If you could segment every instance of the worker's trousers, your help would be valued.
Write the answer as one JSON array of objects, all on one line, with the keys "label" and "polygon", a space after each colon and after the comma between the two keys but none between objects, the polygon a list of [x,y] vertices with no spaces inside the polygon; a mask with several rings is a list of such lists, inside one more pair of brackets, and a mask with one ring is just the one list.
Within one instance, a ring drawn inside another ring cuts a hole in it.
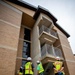
[{"label": "worker's trousers", "polygon": [[43,71],[42,73],[38,74],[40,75],[44,75]]},{"label": "worker's trousers", "polygon": [[55,75],[63,75],[63,73],[61,72],[57,72],[59,73],[55,73]]},{"label": "worker's trousers", "polygon": [[24,74],[27,75],[33,75],[31,74]]}]

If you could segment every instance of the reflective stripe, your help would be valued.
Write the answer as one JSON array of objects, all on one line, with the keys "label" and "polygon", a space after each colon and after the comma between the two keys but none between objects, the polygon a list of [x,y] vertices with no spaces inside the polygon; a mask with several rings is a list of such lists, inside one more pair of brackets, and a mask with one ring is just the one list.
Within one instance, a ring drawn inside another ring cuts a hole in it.
[{"label": "reflective stripe", "polygon": [[33,74],[32,69],[31,62],[27,62],[25,65],[25,74]]}]

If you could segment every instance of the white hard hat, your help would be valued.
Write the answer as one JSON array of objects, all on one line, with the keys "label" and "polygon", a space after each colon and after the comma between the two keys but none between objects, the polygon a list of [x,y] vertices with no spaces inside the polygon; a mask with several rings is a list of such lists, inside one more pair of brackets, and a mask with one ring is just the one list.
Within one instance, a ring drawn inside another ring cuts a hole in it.
[{"label": "white hard hat", "polygon": [[28,57],[27,60],[32,60],[31,57]]},{"label": "white hard hat", "polygon": [[60,59],[60,57],[58,56],[55,58]]},{"label": "white hard hat", "polygon": [[60,57],[58,56],[55,58],[58,60],[60,60]]},{"label": "white hard hat", "polygon": [[24,67],[21,66],[20,68],[22,69]]},{"label": "white hard hat", "polygon": [[37,61],[37,63],[40,63],[40,61]]}]

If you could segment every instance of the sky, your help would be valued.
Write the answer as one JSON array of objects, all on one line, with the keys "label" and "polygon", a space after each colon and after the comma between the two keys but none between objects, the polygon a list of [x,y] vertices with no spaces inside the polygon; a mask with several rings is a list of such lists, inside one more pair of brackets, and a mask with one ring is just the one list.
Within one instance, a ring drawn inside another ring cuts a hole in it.
[{"label": "sky", "polygon": [[75,43],[75,39],[74,41],[75,37],[75,32],[74,34],[75,26],[75,0],[22,0],[29,3],[37,7],[39,6],[37,5],[39,5],[47,9],[56,17],[58,21],[57,22],[63,29],[64,27],[64,30],[68,32],[70,35],[70,37],[68,38],[70,45],[72,49],[73,54],[75,54],[75,45],[74,47]]}]

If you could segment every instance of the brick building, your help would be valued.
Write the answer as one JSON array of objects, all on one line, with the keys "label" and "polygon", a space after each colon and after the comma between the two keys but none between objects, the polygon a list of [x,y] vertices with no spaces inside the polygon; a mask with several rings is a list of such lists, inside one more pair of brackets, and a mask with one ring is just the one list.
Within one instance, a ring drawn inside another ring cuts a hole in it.
[{"label": "brick building", "polygon": [[74,53],[74,57],[75,59],[75,55]]},{"label": "brick building", "polygon": [[[64,70],[66,74],[64,75],[75,75],[74,70],[75,72],[75,62],[73,54],[67,38],[71,36],[61,27],[56,23],[57,19],[46,9],[40,6],[36,7],[20,0],[1,0],[0,3],[0,75],[17,75],[17,72],[20,67],[20,66],[24,66],[25,62],[26,62],[26,58],[30,56],[31,57],[32,57],[35,68],[35,72],[34,75],[36,75],[36,61],[40,59],[43,64],[45,70],[45,74],[48,75],[54,75],[53,69],[52,68],[52,64],[55,60],[55,57],[58,56],[59,56],[64,63],[65,70]],[[52,61],[49,64],[48,59]]]}]

